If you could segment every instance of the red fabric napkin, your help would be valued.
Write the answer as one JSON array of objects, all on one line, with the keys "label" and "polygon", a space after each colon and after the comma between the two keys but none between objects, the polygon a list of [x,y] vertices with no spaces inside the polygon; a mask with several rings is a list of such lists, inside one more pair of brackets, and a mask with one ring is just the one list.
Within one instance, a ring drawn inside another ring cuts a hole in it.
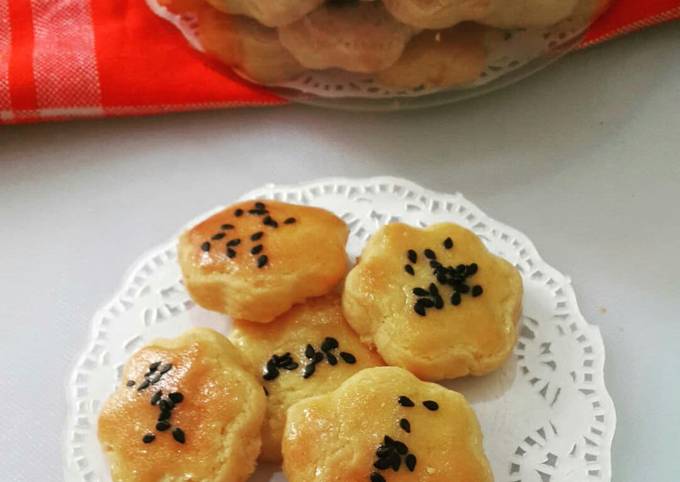
[{"label": "red fabric napkin", "polygon": [[[148,114],[239,106],[257,106],[281,104],[286,102],[265,89],[244,82],[206,61],[190,47],[174,26],[153,14],[142,0],[0,0],[0,123],[32,122],[80,117],[93,117]],[[595,44],[635,30],[680,17],[680,0],[616,0],[610,10],[592,26],[582,46]]]}]

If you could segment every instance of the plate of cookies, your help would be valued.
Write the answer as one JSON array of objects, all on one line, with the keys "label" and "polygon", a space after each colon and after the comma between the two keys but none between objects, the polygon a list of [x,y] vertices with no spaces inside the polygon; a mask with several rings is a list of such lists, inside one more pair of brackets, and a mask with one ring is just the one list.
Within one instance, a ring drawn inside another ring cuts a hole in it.
[{"label": "plate of cookies", "polygon": [[608,7],[610,0],[529,0],[521,3],[505,0],[304,0],[273,2],[269,0],[146,0],[153,12],[174,24],[193,47],[248,81],[267,86],[284,97],[301,102],[346,109],[391,109],[436,105],[475,96],[512,83],[544,67],[576,47],[589,27]]},{"label": "plate of cookies", "polygon": [[193,220],[178,236],[145,254],[128,272],[122,287],[94,317],[90,339],[68,380],[67,395],[69,403],[64,448],[66,482],[492,482],[578,482],[611,480],[610,450],[616,424],[615,408],[604,384],[604,346],[599,330],[582,319],[569,278],[543,262],[527,236],[488,217],[460,194],[435,193],[402,179],[382,177],[358,180],[334,178],[293,186],[267,185]]}]

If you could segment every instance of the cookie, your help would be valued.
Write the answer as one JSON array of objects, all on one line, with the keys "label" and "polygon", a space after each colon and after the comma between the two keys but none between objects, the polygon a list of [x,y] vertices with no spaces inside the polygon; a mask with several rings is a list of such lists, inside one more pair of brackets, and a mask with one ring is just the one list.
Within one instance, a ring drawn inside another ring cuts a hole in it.
[{"label": "cookie", "polygon": [[244,15],[253,18],[263,25],[270,27],[275,27],[289,24],[303,17],[323,4],[324,0],[278,0],[274,1],[270,0],[207,0],[212,6],[219,10],[232,15]]},{"label": "cookie", "polygon": [[348,323],[358,332],[363,342],[375,347],[387,364],[403,367],[425,380],[437,380],[489,373],[500,366],[510,355],[517,339],[523,289],[520,275],[510,263],[490,253],[476,235],[463,227],[450,223],[436,224],[424,229],[396,223],[384,226],[369,239],[357,264],[348,274],[343,294],[343,310]]},{"label": "cookie", "polygon": [[352,72],[371,73],[386,69],[400,57],[407,42],[416,33],[414,29],[396,21],[385,9],[381,2],[366,2],[362,1],[337,5],[333,3],[327,4],[295,23],[279,28],[279,37],[283,45],[303,66],[313,69],[341,68]]},{"label": "cookie", "polygon": [[462,22],[476,20],[488,15],[492,0],[383,0],[384,5],[394,17],[406,24],[425,29],[445,29],[456,25]]},{"label": "cookie", "polygon": [[491,5],[488,14],[479,20],[483,24],[505,29],[522,28],[537,28],[551,26],[570,16],[580,0],[491,0]]},{"label": "cookie", "polygon": [[124,367],[122,380],[112,396],[105,403],[98,419],[98,434],[101,445],[110,464],[112,479],[119,482],[143,482],[152,481],[177,482],[191,480],[210,482],[244,482],[254,470],[261,443],[260,432],[266,408],[265,395],[256,378],[245,369],[241,356],[225,337],[209,329],[194,329],[175,339],[155,341],[134,354]]},{"label": "cookie", "polygon": [[289,482],[406,482],[493,482],[493,477],[482,446],[482,435],[475,414],[462,395],[436,384],[423,382],[405,370],[394,367],[380,367],[363,370],[346,381],[334,392],[301,401],[289,408],[283,442],[284,471]]},{"label": "cookie", "polygon": [[184,278],[185,285],[193,299],[204,308],[224,313],[234,318],[258,322],[268,322],[307,298],[324,295],[332,290],[343,278],[347,271],[345,245],[349,230],[343,221],[328,211],[318,208],[271,201],[244,201],[220,211],[187,231],[180,237],[178,255]]},{"label": "cookie", "polygon": [[281,442],[287,409],[296,402],[311,396],[324,394],[334,390],[348,378],[364,368],[383,365],[379,356],[365,347],[346,322],[342,314],[339,295],[329,295],[324,297],[316,298],[295,307],[271,323],[264,324],[236,321],[231,338],[235,346],[240,349],[250,365],[252,373],[259,377],[267,392],[267,412],[262,432],[263,442],[260,459],[271,462],[281,462]]},{"label": "cookie", "polygon": [[410,41],[400,59],[389,68],[376,74],[375,79],[379,84],[391,87],[410,89],[421,88],[437,88],[461,86],[478,80],[486,65],[487,53],[484,42],[485,29],[475,25],[467,24],[440,31],[427,30],[419,34]]},{"label": "cookie", "polygon": [[266,84],[276,83],[294,79],[302,74],[305,70],[281,44],[275,30],[264,26],[252,19],[242,16],[233,16],[222,13],[211,7],[200,9],[197,13],[197,34],[201,45],[208,55],[222,63],[236,70],[249,79],[259,83]]}]

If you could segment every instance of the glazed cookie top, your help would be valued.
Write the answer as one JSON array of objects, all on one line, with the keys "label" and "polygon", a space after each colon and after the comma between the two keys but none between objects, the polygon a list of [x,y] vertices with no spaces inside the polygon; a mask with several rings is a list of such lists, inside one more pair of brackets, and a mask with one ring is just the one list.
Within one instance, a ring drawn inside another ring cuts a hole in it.
[{"label": "glazed cookie top", "polygon": [[490,253],[475,234],[455,224],[443,223],[421,229],[397,223],[385,226],[373,235],[367,244],[358,263],[346,279],[343,306],[348,321],[366,342],[377,347],[379,352],[388,363],[406,367],[425,379],[439,379],[483,372],[487,364],[502,360],[509,354],[516,339],[516,323],[521,309],[522,287],[521,279],[515,268],[506,261]]},{"label": "glazed cookie top", "polygon": [[188,476],[195,480],[242,481],[253,471],[260,444],[260,429],[265,410],[265,398],[262,388],[252,374],[248,373],[238,352],[225,337],[209,329],[195,329],[176,339],[156,341],[135,353],[125,366],[121,383],[102,408],[98,423],[98,435],[105,453],[109,459],[114,480],[143,482],[185,480]]},{"label": "glazed cookie top", "polygon": [[280,445],[287,409],[294,403],[305,398],[335,390],[343,381],[364,368],[383,365],[381,358],[362,344],[343,317],[338,295],[333,294],[313,299],[295,307],[269,324],[257,324],[236,320],[231,338],[235,346],[239,348],[248,361],[252,372],[262,381],[268,396],[267,401],[268,411],[263,430],[263,459],[270,461],[280,461]]},{"label": "glazed cookie top", "polygon": [[492,475],[482,447],[482,436],[474,413],[462,395],[436,384],[423,382],[405,370],[394,367],[379,367],[364,370],[343,383],[335,392],[301,401],[291,407],[288,414],[283,445],[285,474],[290,482],[307,482],[313,480],[319,482],[406,482],[492,482]]}]

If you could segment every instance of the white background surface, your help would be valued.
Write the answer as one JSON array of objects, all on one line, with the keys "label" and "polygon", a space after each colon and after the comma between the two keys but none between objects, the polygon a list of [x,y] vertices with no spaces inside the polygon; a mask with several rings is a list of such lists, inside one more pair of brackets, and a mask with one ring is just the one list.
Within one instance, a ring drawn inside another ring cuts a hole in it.
[{"label": "white background surface", "polygon": [[601,327],[608,353],[606,369],[608,387],[617,406],[619,425],[614,442],[613,481],[680,481],[680,383],[680,24],[669,25],[574,55],[544,73],[507,90],[466,103],[427,111],[385,115],[340,113],[300,107],[204,113],[151,118],[0,128],[0,480],[9,482],[62,481],[61,443],[65,409],[64,381],[86,339],[91,314],[117,290],[124,271],[145,250],[166,239],[190,218],[267,181],[291,183],[331,175],[364,176],[383,174],[402,176],[439,191],[461,191],[491,216],[528,234],[548,263],[571,276],[585,317]]}]

